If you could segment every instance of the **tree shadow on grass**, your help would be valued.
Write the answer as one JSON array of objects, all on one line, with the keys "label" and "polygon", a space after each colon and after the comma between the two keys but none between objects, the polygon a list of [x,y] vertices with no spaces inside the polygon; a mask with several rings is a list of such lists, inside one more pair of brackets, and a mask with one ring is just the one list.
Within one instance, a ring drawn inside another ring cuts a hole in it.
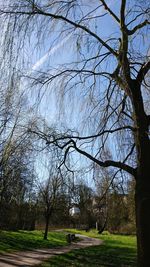
[{"label": "tree shadow on grass", "polygon": [[42,266],[48,267],[49,266],[58,267],[71,266],[78,267],[76,266],[85,267],[135,267],[136,265],[136,251],[134,248],[130,248],[114,246],[108,246],[104,245],[86,248],[84,249],[74,250],[66,254],[51,258],[48,262],[43,264]]},{"label": "tree shadow on grass", "polygon": [[42,233],[20,231],[18,232],[12,232],[2,231],[4,232],[0,232],[0,252],[7,252],[17,250],[30,250],[40,248],[52,248],[61,246],[66,244],[65,236],[62,235],[64,234],[58,233],[51,233],[49,237],[49,240],[43,240],[43,236]]}]

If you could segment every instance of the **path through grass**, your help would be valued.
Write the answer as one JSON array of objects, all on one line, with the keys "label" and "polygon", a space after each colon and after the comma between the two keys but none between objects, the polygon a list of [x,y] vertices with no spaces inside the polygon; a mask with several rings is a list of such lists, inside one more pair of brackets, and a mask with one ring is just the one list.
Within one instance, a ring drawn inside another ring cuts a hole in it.
[{"label": "path through grass", "polygon": [[136,240],[134,236],[113,235],[106,233],[99,235],[94,231],[87,233],[83,231],[78,231],[72,230],[72,232],[79,233],[104,240],[104,242],[102,245],[78,250],[75,250],[65,254],[51,258],[46,262],[41,265],[41,267],[71,267],[69,266],[78,267],[110,267],[136,267]]}]

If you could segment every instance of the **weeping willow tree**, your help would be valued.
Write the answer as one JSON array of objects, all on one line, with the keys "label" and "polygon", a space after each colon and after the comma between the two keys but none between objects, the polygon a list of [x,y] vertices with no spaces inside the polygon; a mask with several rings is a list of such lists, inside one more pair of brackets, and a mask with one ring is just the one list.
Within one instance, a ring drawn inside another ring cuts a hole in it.
[{"label": "weeping willow tree", "polygon": [[[95,165],[122,173],[124,172],[134,177],[136,182],[135,193],[138,257],[138,266],[150,266],[149,248],[150,240],[150,159],[150,151],[149,128],[150,123],[149,96],[149,76],[148,72],[150,67],[148,43],[149,9],[147,1],[134,1],[122,0],[112,3],[105,0],[86,1],[82,0],[54,1],[23,0],[21,1],[14,0],[0,5],[1,22],[6,26],[3,35],[7,36],[3,45],[8,48],[6,52],[12,55],[10,64],[14,64],[15,71],[20,73],[26,80],[26,84],[33,88],[38,88],[40,94],[48,91],[55,92],[56,97],[63,99],[64,106],[74,103],[73,109],[68,109],[62,114],[67,116],[70,110],[72,122],[67,121],[68,130],[50,128],[45,131],[41,130],[39,126],[33,127],[29,130],[46,141],[47,146],[54,145],[63,151],[64,157],[62,164],[66,165],[67,158],[73,153],[78,153],[89,160]],[[53,104],[48,102],[47,107]]]}]

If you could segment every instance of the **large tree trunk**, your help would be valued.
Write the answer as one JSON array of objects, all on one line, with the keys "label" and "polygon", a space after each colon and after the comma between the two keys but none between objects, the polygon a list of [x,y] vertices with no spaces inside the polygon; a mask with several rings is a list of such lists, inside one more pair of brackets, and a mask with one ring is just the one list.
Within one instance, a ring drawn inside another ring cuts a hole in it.
[{"label": "large tree trunk", "polygon": [[137,232],[137,238],[138,258],[138,266],[141,267],[149,267],[150,265],[150,182],[149,185],[145,184],[146,190],[144,190],[144,185],[138,185],[136,189],[136,214]]},{"label": "large tree trunk", "polygon": [[[141,267],[150,267],[150,141],[148,135],[148,128],[145,123],[145,127],[141,128],[138,129],[136,139],[137,155],[138,163],[136,179],[135,201],[136,207],[136,217],[137,233],[137,237],[138,259],[138,266]],[[144,121],[143,124],[144,126]]]},{"label": "large tree trunk", "polygon": [[136,183],[135,194],[136,216],[137,238],[137,246],[138,260],[137,267],[150,267],[150,142],[148,134],[149,123],[149,119],[145,112],[144,107],[142,95],[139,81],[132,80],[132,84],[131,88],[132,94],[131,101],[132,101],[134,113],[133,117],[135,124],[136,129],[135,136],[135,142],[137,153],[137,162]]},{"label": "large tree trunk", "polygon": [[[149,154],[149,158],[147,158],[147,162],[143,166],[139,167],[136,183],[135,197],[136,207],[136,216],[137,234],[137,238],[138,258],[138,266],[141,267],[150,267],[150,156]],[[146,152],[145,150],[145,154],[147,154]],[[150,154],[150,150],[149,153]]]}]

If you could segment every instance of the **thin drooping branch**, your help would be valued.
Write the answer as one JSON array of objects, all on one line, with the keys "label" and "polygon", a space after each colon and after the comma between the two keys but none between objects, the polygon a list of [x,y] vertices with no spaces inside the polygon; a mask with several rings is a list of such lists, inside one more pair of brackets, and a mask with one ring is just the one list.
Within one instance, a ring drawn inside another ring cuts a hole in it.
[{"label": "thin drooping branch", "polygon": [[65,70],[60,72],[54,75],[51,74],[49,78],[48,78],[43,82],[41,80],[41,83],[45,83],[52,81],[53,79],[57,79],[56,78],[65,74],[69,74],[68,75],[72,73],[81,74],[81,73],[85,75],[94,76],[101,76],[99,75],[107,77],[110,75],[108,72],[96,72],[91,70],[85,69],[67,69]]},{"label": "thin drooping branch", "polygon": [[96,39],[112,54],[116,57],[118,57],[118,56],[117,52],[102,39],[94,32],[90,30],[90,29],[85,26],[81,24],[71,20],[66,17],[65,17],[61,15],[54,14],[52,13],[46,12],[42,10],[37,7],[32,11],[31,12],[23,11],[18,11],[4,10],[0,10],[0,13],[3,14],[26,15],[32,16],[36,15],[40,15],[50,17],[57,20],[61,20],[68,23],[76,28],[81,29],[85,32],[89,34]]},{"label": "thin drooping branch", "polygon": [[147,9],[137,14],[132,20],[127,23],[127,27],[134,22],[140,17],[144,15],[145,14],[149,14],[149,8],[147,8]]},{"label": "thin drooping branch", "polygon": [[135,144],[133,144],[130,151],[126,157],[125,158],[123,162],[126,162],[131,155],[132,155],[135,148]]}]

